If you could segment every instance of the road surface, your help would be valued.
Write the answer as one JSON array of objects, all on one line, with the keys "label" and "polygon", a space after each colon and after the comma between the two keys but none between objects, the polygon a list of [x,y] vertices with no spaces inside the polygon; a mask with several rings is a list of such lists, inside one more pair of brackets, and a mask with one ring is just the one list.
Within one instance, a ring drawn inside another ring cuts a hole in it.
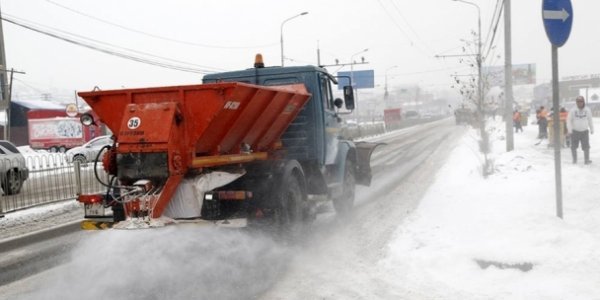
[{"label": "road surface", "polygon": [[378,270],[378,263],[386,254],[386,247],[393,234],[416,207],[448,155],[464,133],[464,127],[456,126],[451,118],[400,130],[374,139],[388,144],[377,149],[372,160],[374,175],[372,187],[358,187],[355,210],[349,217],[339,218],[332,212],[325,212],[319,216],[304,239],[293,245],[283,245],[262,234],[230,229],[199,227],[192,225],[167,227],[155,230],[82,232],[64,237],[44,241],[45,247],[35,246],[10,251],[3,256],[18,256],[20,252],[33,253],[39,250],[51,259],[40,263],[36,260],[24,263],[21,267],[35,270],[33,275],[0,286],[0,299],[111,299],[371,299],[420,297]]}]

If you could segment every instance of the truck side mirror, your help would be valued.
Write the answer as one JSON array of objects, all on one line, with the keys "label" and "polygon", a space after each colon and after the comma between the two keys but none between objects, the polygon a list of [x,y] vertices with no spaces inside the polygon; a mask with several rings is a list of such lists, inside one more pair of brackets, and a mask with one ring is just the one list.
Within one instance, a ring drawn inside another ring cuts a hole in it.
[{"label": "truck side mirror", "polygon": [[338,98],[337,97],[334,101],[334,106],[339,109],[342,108],[343,104],[344,101],[342,99]]},{"label": "truck side mirror", "polygon": [[353,87],[351,86],[345,86],[343,87],[344,95],[344,100],[345,106],[347,110],[354,110],[355,106],[353,91]]}]

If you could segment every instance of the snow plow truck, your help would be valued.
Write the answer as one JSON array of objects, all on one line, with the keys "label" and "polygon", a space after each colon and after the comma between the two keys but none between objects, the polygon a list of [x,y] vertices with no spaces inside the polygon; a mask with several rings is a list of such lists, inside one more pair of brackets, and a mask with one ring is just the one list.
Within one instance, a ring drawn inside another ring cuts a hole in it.
[{"label": "snow plow truck", "polygon": [[293,230],[315,219],[320,204],[331,202],[337,214],[347,214],[353,207],[356,184],[369,185],[371,180],[370,156],[378,144],[343,140],[339,135],[343,123],[340,114],[349,113],[355,108],[352,86],[343,87],[343,99],[333,99],[332,86],[338,81],[324,69],[316,66],[264,67],[261,56],[257,55],[254,67],[249,69],[205,75],[202,84],[194,85],[82,92],[78,93],[90,106],[99,119],[95,121],[91,114],[81,115],[81,122],[88,127],[100,121],[112,130],[114,144],[106,149],[101,162],[110,178],[104,180],[96,172],[96,177],[106,188],[106,192],[98,194],[79,194],[78,201],[84,204],[85,219],[82,223],[83,229],[126,228],[145,228],[180,222],[209,222],[217,225],[243,227],[258,225],[272,227],[282,232]]}]

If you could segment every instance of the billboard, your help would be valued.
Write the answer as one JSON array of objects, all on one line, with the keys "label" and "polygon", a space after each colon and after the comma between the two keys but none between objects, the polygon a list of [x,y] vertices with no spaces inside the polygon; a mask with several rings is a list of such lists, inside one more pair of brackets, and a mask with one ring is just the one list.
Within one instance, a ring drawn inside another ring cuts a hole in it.
[{"label": "billboard", "polygon": [[349,79],[352,78],[353,85],[355,89],[370,88],[374,88],[374,70],[362,70],[360,71],[347,71],[337,73],[338,78],[338,88],[339,90],[343,89],[343,86],[349,86]]},{"label": "billboard", "polygon": [[[512,65],[512,75],[513,85],[519,85],[536,84],[536,64],[519,64],[517,65]],[[504,66],[490,66],[486,67],[483,67],[482,71],[484,79],[490,87],[495,86],[504,86]]]}]

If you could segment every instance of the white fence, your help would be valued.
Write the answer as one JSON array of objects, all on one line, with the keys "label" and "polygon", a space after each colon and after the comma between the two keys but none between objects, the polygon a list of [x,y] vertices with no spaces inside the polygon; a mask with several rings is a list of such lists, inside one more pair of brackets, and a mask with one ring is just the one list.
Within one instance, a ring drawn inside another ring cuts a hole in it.
[{"label": "white fence", "polygon": [[[0,212],[9,212],[49,203],[73,199],[77,198],[76,168],[80,169],[82,193],[97,193],[105,191],[104,187],[98,182],[94,173],[94,162],[80,165],[68,161],[65,154],[59,153],[52,153],[31,155],[25,152],[25,166],[20,160],[0,158],[0,184],[2,191],[0,198]],[[96,166],[98,176],[105,182],[109,180],[102,166],[102,162],[98,162]]]}]

